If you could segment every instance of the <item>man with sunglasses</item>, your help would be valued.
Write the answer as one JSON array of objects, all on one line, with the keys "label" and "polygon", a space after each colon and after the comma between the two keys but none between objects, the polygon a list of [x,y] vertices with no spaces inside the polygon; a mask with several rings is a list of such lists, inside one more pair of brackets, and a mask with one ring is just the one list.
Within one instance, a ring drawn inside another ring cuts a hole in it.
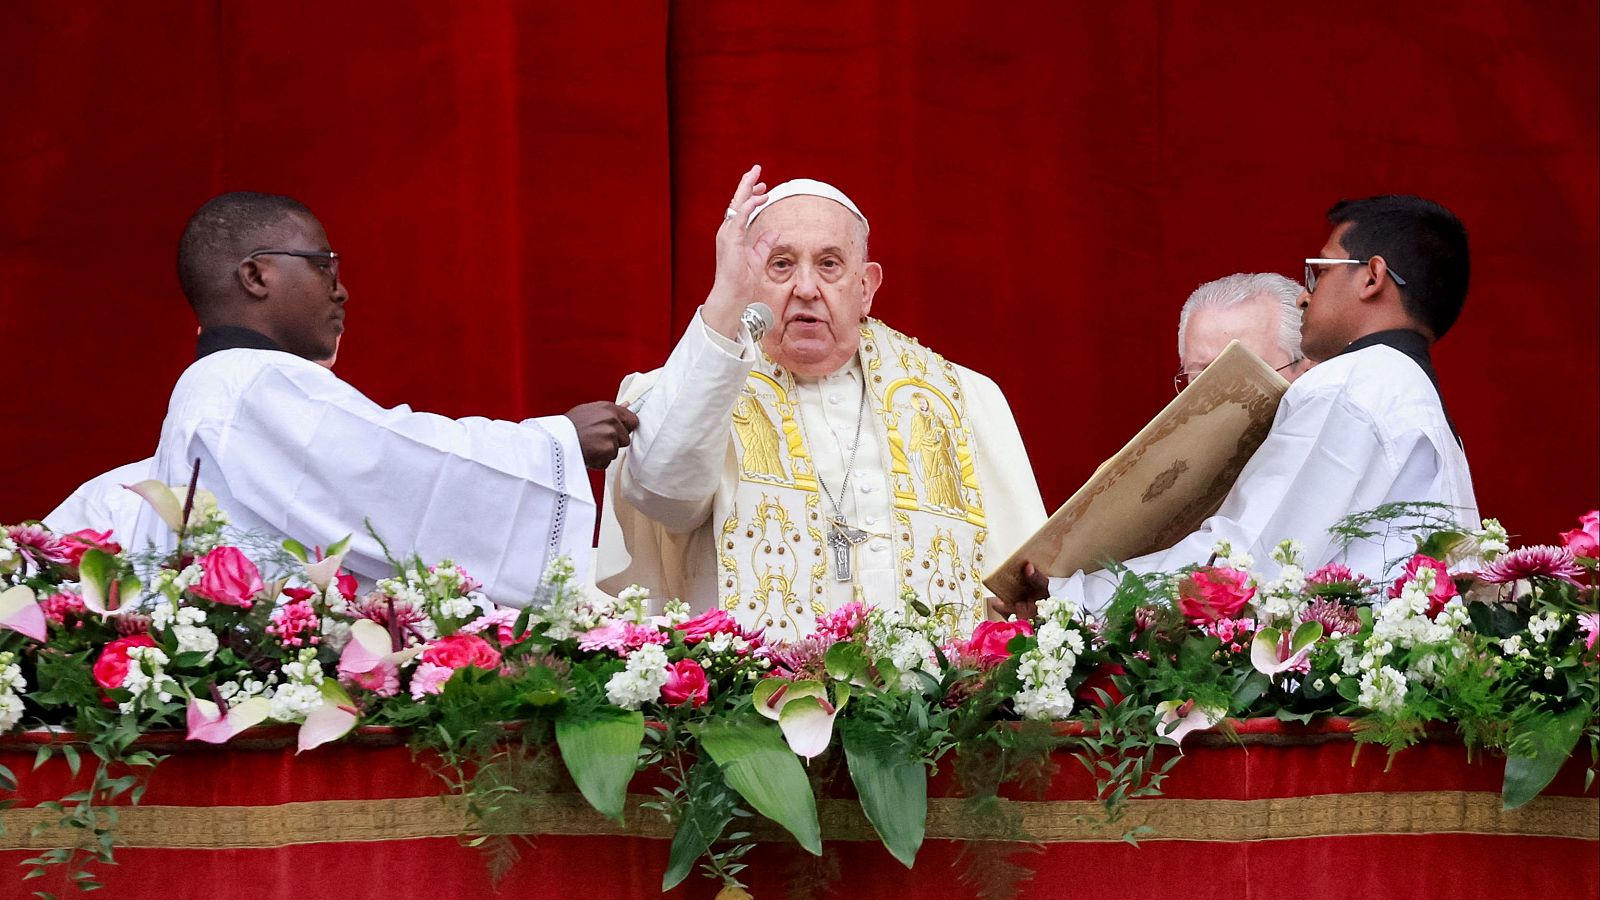
[{"label": "man with sunglasses", "polygon": [[[1408,557],[1415,547],[1403,529],[1344,547],[1328,532],[1342,517],[1394,502],[1440,503],[1440,514],[1469,529],[1480,524],[1471,477],[1458,435],[1441,399],[1428,348],[1452,327],[1464,304],[1469,278],[1468,235],[1459,220],[1443,206],[1418,197],[1390,195],[1337,203],[1327,214],[1333,230],[1317,256],[1305,260],[1306,291],[1300,296],[1302,350],[1318,364],[1294,382],[1283,398],[1269,436],[1248,463],[1216,515],[1172,548],[1125,562],[1135,572],[1169,571],[1206,562],[1218,541],[1227,540],[1236,554],[1249,554],[1261,573],[1273,575],[1270,553],[1280,541],[1293,538],[1304,544],[1307,571],[1335,561],[1376,579],[1384,577],[1389,564]],[[1002,611],[1030,614],[1030,601],[1049,594],[1074,598],[1093,610],[1105,607],[1117,580],[1103,571],[1056,579],[1033,578],[1030,595],[997,605]]]},{"label": "man with sunglasses", "polygon": [[[565,414],[515,422],[473,418],[456,420],[399,407],[383,409],[315,361],[333,356],[343,329],[348,292],[323,227],[305,206],[285,196],[240,192],[215,197],[193,215],[179,243],[179,281],[200,322],[197,359],[175,384],[151,476],[171,485],[186,485],[199,460],[199,486],[212,492],[235,529],[325,546],[352,534],[345,567],[367,580],[393,574],[385,549],[366,530],[368,518],[396,554],[417,553],[429,561],[450,557],[484,584],[488,598],[508,605],[529,603],[548,563],[556,555],[570,555],[582,568],[589,560],[596,506],[584,467],[605,467],[638,422],[630,411],[609,402],[586,403]],[[171,548],[174,535],[147,509],[134,527],[129,549]]]}]

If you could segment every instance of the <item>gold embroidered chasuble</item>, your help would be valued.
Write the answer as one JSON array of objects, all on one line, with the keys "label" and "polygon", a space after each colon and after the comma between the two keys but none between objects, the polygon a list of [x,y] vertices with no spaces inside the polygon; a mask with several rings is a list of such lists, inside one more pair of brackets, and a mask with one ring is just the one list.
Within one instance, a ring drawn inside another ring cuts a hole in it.
[{"label": "gold embroidered chasuble", "polygon": [[[909,593],[965,633],[984,617],[980,579],[985,567],[988,528],[976,463],[977,447],[958,368],[938,354],[876,320],[868,319],[862,326],[858,360],[865,391],[861,442],[877,441],[877,458],[887,463],[885,490],[892,492],[890,520],[872,528],[851,520],[867,539],[887,542],[893,554],[896,597],[863,596],[858,584],[857,599],[889,607]],[[738,489],[714,505],[719,603],[747,627],[766,628],[770,635],[792,637],[812,632],[817,617],[828,612],[828,582],[839,573],[828,544],[830,520],[836,513],[827,492],[819,488],[812,446],[823,423],[806,420],[793,375],[762,354],[735,401],[731,423],[738,450]],[[843,484],[829,483],[826,488],[842,503]]]}]

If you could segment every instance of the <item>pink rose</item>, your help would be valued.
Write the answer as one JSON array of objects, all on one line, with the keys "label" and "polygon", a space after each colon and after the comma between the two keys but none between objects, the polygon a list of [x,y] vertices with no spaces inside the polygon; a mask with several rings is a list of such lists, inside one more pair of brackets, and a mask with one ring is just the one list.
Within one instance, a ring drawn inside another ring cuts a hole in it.
[{"label": "pink rose", "polygon": [[116,689],[121,688],[130,667],[130,661],[127,654],[129,649],[136,647],[155,647],[157,642],[148,634],[137,634],[112,641],[106,645],[93,667],[93,676],[97,684],[104,689]]},{"label": "pink rose", "polygon": [[68,557],[68,563],[74,567],[79,564],[84,553],[91,549],[99,550],[112,555],[122,552],[122,546],[111,540],[112,530],[98,532],[88,529],[85,529],[66,535],[60,539]]},{"label": "pink rose", "polygon": [[457,634],[440,638],[429,644],[420,657],[423,662],[454,669],[469,666],[492,671],[500,666],[502,659],[501,653],[489,642],[474,634]]},{"label": "pink rose", "polygon": [[724,633],[738,635],[740,631],[740,627],[735,619],[722,609],[713,608],[681,624],[676,628],[685,633],[685,643],[694,644],[710,638],[715,635]]},{"label": "pink rose", "polygon": [[1389,598],[1398,598],[1404,587],[1413,580],[1420,569],[1429,568],[1435,572],[1434,588],[1430,594],[1427,615],[1430,619],[1436,617],[1450,599],[1460,596],[1444,561],[1419,554],[1413,556],[1407,563],[1403,574],[1391,587],[1388,593]]},{"label": "pink rose", "polygon": [[1004,662],[1011,654],[1007,647],[1012,639],[1019,636],[1030,636],[1034,633],[1031,623],[1020,620],[1003,622],[990,620],[986,620],[976,627],[967,645],[969,653],[978,658],[983,665],[991,668]]},{"label": "pink rose", "polygon": [[194,595],[219,603],[249,609],[253,604],[254,598],[265,590],[258,568],[237,547],[223,546],[214,549],[199,561],[204,570],[201,579],[191,590]]},{"label": "pink rose", "polygon": [[705,671],[699,663],[691,659],[684,659],[667,667],[668,677],[661,690],[662,699],[670,705],[680,705],[689,701],[694,709],[701,706],[709,699],[709,685]]},{"label": "pink rose", "polygon": [[1255,589],[1249,582],[1249,573],[1225,567],[1200,567],[1181,580],[1178,587],[1178,608],[1191,624],[1198,625],[1237,617],[1239,613],[1254,597]]},{"label": "pink rose", "polygon": [[1595,558],[1600,555],[1600,509],[1580,515],[1580,528],[1560,533],[1564,547],[1577,557]]}]

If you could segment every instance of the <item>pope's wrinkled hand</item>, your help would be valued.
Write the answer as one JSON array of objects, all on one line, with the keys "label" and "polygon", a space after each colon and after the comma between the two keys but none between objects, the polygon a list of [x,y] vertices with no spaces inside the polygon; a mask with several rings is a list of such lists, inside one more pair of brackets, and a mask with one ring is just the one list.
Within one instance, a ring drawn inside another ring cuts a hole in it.
[{"label": "pope's wrinkled hand", "polygon": [[747,222],[751,214],[766,202],[767,185],[760,181],[761,166],[757,165],[744,173],[734,194],[723,214],[723,220],[717,231],[715,281],[702,309],[702,316],[707,326],[730,339],[737,339],[741,328],[740,315],[749,304],[758,300],[758,289],[763,280],[767,258],[780,235],[770,230],[759,235],[754,244],[750,242]]},{"label": "pope's wrinkled hand", "polygon": [[617,455],[621,448],[629,445],[631,432],[638,427],[638,417],[626,407],[609,401],[595,401],[577,406],[565,413],[575,426],[586,467],[604,469]]}]

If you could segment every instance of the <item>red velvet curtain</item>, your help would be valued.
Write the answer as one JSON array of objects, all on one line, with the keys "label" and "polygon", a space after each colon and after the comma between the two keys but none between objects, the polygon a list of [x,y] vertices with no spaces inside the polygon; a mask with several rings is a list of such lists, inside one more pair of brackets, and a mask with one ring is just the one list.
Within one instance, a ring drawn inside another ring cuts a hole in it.
[{"label": "red velvet curtain", "polygon": [[1465,439],[1483,508],[1532,541],[1548,540],[1600,496],[1600,389],[1594,343],[1600,330],[1600,16],[1593,2],[1297,5],[1291,4],[814,2],[786,9],[724,0],[669,3],[285,3],[17,4],[7,8],[0,49],[6,127],[0,145],[0,322],[14,390],[0,474],[0,521],[42,515],[84,478],[152,451],[169,386],[190,358],[193,321],[174,284],[173,247],[187,215],[211,194],[238,188],[292,193],[316,209],[341,253],[353,297],[340,374],[378,400],[456,415],[529,416],[612,395],[623,374],[658,365],[710,284],[713,228],[742,168],[762,161],[771,182],[806,175],[839,183],[873,218],[872,252],[887,271],[875,312],[953,358],[996,378],[1011,399],[1049,507],[1060,502],[1169,398],[1177,308],[1195,284],[1236,271],[1298,272],[1326,235],[1321,213],[1339,197],[1414,191],[1451,205],[1472,230],[1475,273],[1467,311],[1435,353],[1444,392]]}]

